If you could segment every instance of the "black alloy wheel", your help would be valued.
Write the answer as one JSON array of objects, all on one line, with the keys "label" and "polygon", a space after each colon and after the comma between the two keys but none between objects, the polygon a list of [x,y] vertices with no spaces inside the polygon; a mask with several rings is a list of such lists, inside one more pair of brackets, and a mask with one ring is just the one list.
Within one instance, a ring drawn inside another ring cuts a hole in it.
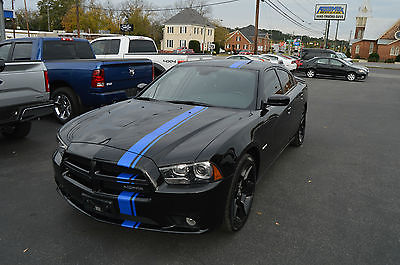
[{"label": "black alloy wheel", "polygon": [[239,231],[244,225],[248,218],[254,197],[255,189],[255,185],[257,177],[257,171],[254,159],[250,155],[246,154],[240,160],[234,175],[232,181],[229,191],[225,208],[223,229],[230,232],[235,231]]},{"label": "black alloy wheel", "polygon": [[291,143],[292,146],[294,146],[298,147],[302,145],[304,141],[305,134],[306,122],[305,114],[303,114],[302,117],[298,130],[294,138]]},{"label": "black alloy wheel", "polygon": [[347,74],[346,79],[349,81],[355,81],[356,77],[356,74],[353,72],[351,72]]}]

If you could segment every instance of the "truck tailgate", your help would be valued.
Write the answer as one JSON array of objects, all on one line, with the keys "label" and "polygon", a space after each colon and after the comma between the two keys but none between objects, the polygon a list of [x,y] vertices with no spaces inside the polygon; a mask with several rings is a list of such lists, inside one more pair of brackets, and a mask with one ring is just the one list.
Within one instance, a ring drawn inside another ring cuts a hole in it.
[{"label": "truck tailgate", "polygon": [[128,89],[136,87],[139,83],[145,83],[147,84],[151,82],[153,77],[153,66],[151,60],[130,60],[110,61],[104,60],[102,65],[102,69],[104,69],[106,86],[105,91],[111,91]]}]

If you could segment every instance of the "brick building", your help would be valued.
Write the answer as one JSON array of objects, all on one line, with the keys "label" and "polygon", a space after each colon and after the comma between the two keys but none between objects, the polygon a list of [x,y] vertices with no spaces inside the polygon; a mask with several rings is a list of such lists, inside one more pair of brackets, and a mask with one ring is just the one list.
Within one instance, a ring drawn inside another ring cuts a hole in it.
[{"label": "brick building", "polygon": [[[243,51],[248,51],[253,52],[254,50],[255,28],[253,25],[249,25],[249,26],[236,30],[228,34],[225,43],[225,50],[228,51],[238,52]],[[264,33],[259,30],[258,37],[258,53],[265,53],[269,50],[270,46],[270,40],[268,34]]]},{"label": "brick building", "polygon": [[351,42],[351,52],[352,58],[360,57],[366,59],[373,53],[378,53],[381,61],[384,61],[390,59],[395,59],[400,53],[400,19],[392,19],[372,18],[368,0],[366,0],[359,10],[360,11],[356,19],[356,26],[354,38]]}]

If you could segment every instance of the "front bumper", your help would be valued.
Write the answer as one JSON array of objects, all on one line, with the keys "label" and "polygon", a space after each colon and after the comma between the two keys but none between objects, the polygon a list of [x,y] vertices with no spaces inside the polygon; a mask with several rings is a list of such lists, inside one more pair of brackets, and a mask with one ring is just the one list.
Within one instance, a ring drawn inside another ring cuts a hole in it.
[{"label": "front bumper", "polygon": [[[54,161],[55,180],[57,184],[57,190],[67,202],[80,211],[100,221],[134,229],[139,229],[175,233],[203,233],[214,227],[220,223],[223,204],[225,200],[225,182],[217,182],[188,187],[184,185],[169,185],[162,183],[152,190],[136,190],[128,189],[121,183],[119,192],[109,192],[92,185],[90,181],[98,182],[95,176],[85,181],[81,181],[73,176],[73,172],[66,170],[58,152],[55,153]],[[187,218],[196,221],[194,225],[188,223]],[[114,187],[118,183],[111,183]]]}]

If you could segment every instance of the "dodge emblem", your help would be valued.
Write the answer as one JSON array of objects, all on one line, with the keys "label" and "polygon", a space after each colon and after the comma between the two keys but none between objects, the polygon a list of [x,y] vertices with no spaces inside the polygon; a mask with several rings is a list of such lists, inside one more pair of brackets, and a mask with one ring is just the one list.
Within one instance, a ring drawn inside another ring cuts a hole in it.
[{"label": "dodge emblem", "polygon": [[133,68],[129,68],[129,72],[130,76],[134,76],[135,72],[135,69]]}]

